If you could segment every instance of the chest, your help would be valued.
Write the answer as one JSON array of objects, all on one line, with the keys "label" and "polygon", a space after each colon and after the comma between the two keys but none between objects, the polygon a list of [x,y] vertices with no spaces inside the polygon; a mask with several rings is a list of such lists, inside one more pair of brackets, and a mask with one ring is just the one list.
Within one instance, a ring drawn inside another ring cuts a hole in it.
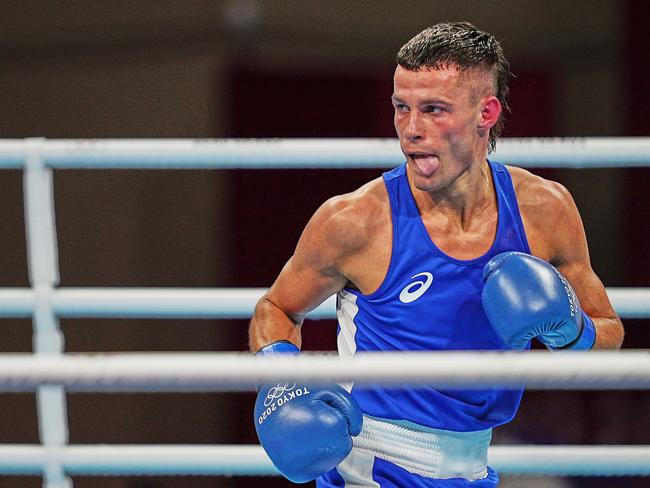
[{"label": "chest", "polygon": [[[349,276],[356,287],[367,295],[376,291],[386,279],[392,259],[393,273],[398,266],[405,274],[411,273],[408,278],[423,266],[432,266],[432,260],[448,265],[448,260],[440,252],[454,260],[463,261],[473,260],[486,254],[494,244],[497,236],[498,215],[496,211],[490,213],[486,213],[482,219],[476,221],[465,229],[458,229],[449,221],[436,219],[430,220],[420,217],[401,220],[395,229],[390,219],[377,230],[371,245],[358,255],[348,268]],[[518,239],[516,233],[513,229],[505,233],[505,238]],[[462,275],[468,270],[461,266]],[[507,243],[503,243],[506,248],[512,247]]]},{"label": "chest", "polygon": [[531,254],[551,263],[554,255],[554,246],[553,241],[555,234],[548,231],[549,227],[540,222],[539,213],[539,209],[532,209],[525,204],[520,207],[520,213],[530,250]]},{"label": "chest", "polygon": [[437,248],[450,257],[460,260],[470,260],[484,255],[493,244],[497,233],[498,221],[498,214],[495,207],[474,218],[464,226],[459,222],[442,215],[428,218],[422,216],[422,222],[428,237]]}]

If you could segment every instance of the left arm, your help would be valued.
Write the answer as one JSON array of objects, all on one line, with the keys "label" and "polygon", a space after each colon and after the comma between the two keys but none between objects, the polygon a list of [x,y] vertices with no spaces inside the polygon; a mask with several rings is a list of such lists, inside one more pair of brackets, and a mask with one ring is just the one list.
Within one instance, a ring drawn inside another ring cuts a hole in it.
[{"label": "left arm", "polygon": [[593,320],[596,331],[596,341],[593,348],[604,349],[620,349],[623,340],[624,332],[622,323],[611,305],[603,284],[591,267],[586,237],[582,221],[577,208],[569,192],[559,184],[554,184],[558,197],[556,221],[559,225],[557,232],[553,232],[554,239],[552,244],[550,261],[562,274],[572,286],[579,300],[582,309]]},{"label": "left arm", "polygon": [[492,325],[507,345],[515,349],[523,349],[530,338],[535,337],[552,349],[620,348],[624,333],[622,324],[609,302],[604,286],[591,267],[584,228],[577,208],[569,192],[561,185],[534,175],[523,169],[510,167],[520,210],[532,256],[516,252],[504,253],[493,258],[484,269],[483,305]]}]

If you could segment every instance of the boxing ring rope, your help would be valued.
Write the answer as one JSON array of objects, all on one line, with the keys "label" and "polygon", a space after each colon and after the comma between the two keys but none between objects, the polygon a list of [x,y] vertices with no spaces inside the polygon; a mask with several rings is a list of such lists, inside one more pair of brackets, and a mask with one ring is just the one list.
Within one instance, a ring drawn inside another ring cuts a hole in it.
[{"label": "boxing ring rope", "polygon": [[[170,169],[287,168],[368,168],[393,167],[404,159],[396,139],[240,139],[188,140],[184,139],[128,140],[49,140],[48,139],[0,140],[0,168],[23,168],[28,151],[36,151],[46,167],[57,169]],[[496,152],[491,156],[494,160],[524,167],[568,168],[650,167],[650,138],[637,137],[597,138],[513,138],[500,140]]]},{"label": "boxing ring rope", "polygon": [[620,351],[563,352],[550,355],[547,351],[509,352],[482,351],[394,352],[363,352],[351,357],[340,357],[330,354],[309,354],[259,357],[246,353],[132,353],[44,355],[4,354],[0,358],[0,390],[19,392],[33,391],[43,385],[60,385],[70,392],[180,392],[254,391],[256,385],[275,382],[341,383],[354,382],[356,389],[379,383],[396,387],[406,385],[426,385],[438,388],[465,388],[480,385],[488,387],[517,388],[525,384],[527,389],[650,389],[650,351],[644,350]]},{"label": "boxing ring rope", "polygon": [[[72,475],[151,475],[274,476],[279,474],[259,445],[225,445],[207,446],[185,445],[75,445],[61,448],[58,453],[66,472]],[[488,453],[489,464],[498,471],[504,473],[566,476],[579,475],[603,475],[614,476],[637,475],[650,475],[650,446],[634,446],[618,445],[596,446],[556,445],[549,446],[518,445],[514,446],[491,446]],[[41,473],[45,455],[44,449],[36,445],[0,445],[0,473],[16,475],[37,475]]]},{"label": "boxing ring rope", "polygon": [[[108,318],[195,318],[218,319],[245,319],[251,317],[256,303],[266,290],[262,288],[130,288],[62,288],[52,289],[48,294],[53,313],[58,317],[71,318],[87,317]],[[607,292],[612,304],[621,318],[646,318],[650,316],[650,288],[607,288]],[[31,316],[35,307],[36,293],[28,288],[0,288],[0,317],[26,318]],[[336,299],[332,296],[307,315],[311,320],[336,318]]]},{"label": "boxing ring rope", "polygon": [[[58,288],[58,263],[52,175],[52,169],[170,169],[394,167],[403,157],[394,139],[194,140],[50,140],[46,139],[0,140],[0,169],[23,169],[30,288],[0,288],[0,317],[33,317],[35,355],[4,355],[0,360],[0,389],[6,391],[36,391],[41,446],[0,446],[0,474],[42,473],[46,488],[68,488],[72,484],[68,476],[81,473],[118,474],[116,458],[130,451],[132,455],[121,463],[130,474],[154,472],[169,474],[228,465],[229,459],[242,474],[275,473],[257,446],[195,446],[209,459],[199,468],[190,461],[170,464],[169,457],[190,455],[189,446],[68,446],[65,392],[85,388],[107,391],[221,391],[250,387],[263,371],[267,379],[296,377],[296,371],[324,381],[323,370],[332,373],[330,379],[387,382],[402,363],[412,365],[398,379],[439,385],[452,384],[476,385],[479,381],[514,384],[525,380],[530,388],[558,388],[558,381],[571,388],[649,388],[648,352],[569,354],[501,354],[497,360],[488,353],[473,353],[470,363],[482,366],[463,379],[457,365],[448,366],[449,377],[440,374],[443,364],[453,364],[454,354],[443,353],[426,363],[436,365],[423,377],[410,376],[416,368],[401,355],[381,376],[356,377],[358,364],[327,366],[319,363],[333,358],[301,357],[300,369],[281,370],[282,361],[260,367],[255,358],[224,355],[120,355],[110,358],[63,354],[63,337],[57,320],[61,317],[159,317],[248,318],[263,289]],[[571,139],[508,139],[501,141],[493,159],[530,167],[601,168],[650,166],[650,138],[579,138]],[[567,466],[568,453],[560,450],[565,446],[494,446],[489,453],[492,464],[504,472],[587,474],[648,474],[650,446],[571,446],[577,459]],[[608,288],[608,293],[619,314],[625,318],[650,318],[650,288]],[[202,368],[216,366],[250,372],[234,383],[231,369],[226,370],[230,381],[201,373]],[[310,318],[327,318],[335,316],[332,299],[313,312]],[[149,378],[138,378],[149,365],[157,365]],[[181,363],[199,368],[186,377]],[[545,463],[556,466],[556,471],[543,471]],[[166,372],[170,374],[153,381],[153,376]],[[509,365],[509,370],[499,369],[496,363]],[[174,364],[174,371],[166,370],[164,364]],[[318,366],[312,371],[308,367],[311,361]],[[354,361],[372,361],[371,356]]]}]

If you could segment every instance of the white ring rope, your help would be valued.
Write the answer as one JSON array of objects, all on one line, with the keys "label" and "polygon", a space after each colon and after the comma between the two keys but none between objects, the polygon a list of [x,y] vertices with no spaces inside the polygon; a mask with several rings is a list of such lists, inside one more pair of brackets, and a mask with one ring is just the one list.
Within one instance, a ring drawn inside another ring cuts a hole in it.
[{"label": "white ring rope", "polygon": [[[76,318],[80,317],[159,318],[188,318],[249,319],[259,298],[267,291],[263,288],[59,288],[49,291],[53,311],[58,317]],[[650,318],[650,288],[607,288],[608,295],[620,318]],[[30,317],[34,309],[35,296],[34,291],[28,288],[0,288],[0,317]],[[331,319],[336,317],[335,297],[333,296],[307,315],[311,319]]]},{"label": "white ring rope", "polygon": [[[205,139],[201,140],[151,139],[107,140],[42,140],[42,155],[45,166],[60,169],[67,168],[160,169],[167,168],[190,169],[260,168],[313,168],[392,167],[404,160],[396,139]],[[612,137],[608,138],[514,138],[501,140],[492,158],[497,161],[535,167],[570,167],[574,168],[650,166],[650,138],[632,137]],[[21,168],[24,164],[28,143],[23,140],[0,140],[0,168]]]},{"label": "white ring rope", "polygon": [[[650,354],[645,351],[570,353],[551,354],[539,351],[522,353],[468,352],[359,354],[355,358],[339,359],[323,356],[258,358],[243,354],[0,355],[0,391],[34,391],[45,388],[73,391],[245,391],[257,384],[281,378],[315,382],[333,381],[391,385],[426,384],[439,387],[518,386],[525,381],[527,388],[552,389],[613,389],[650,388]],[[309,168],[394,167],[404,159],[394,139],[140,140],[0,140],[0,168],[23,169],[26,176],[26,221],[45,220],[27,234],[36,245],[29,257],[32,274],[38,277],[57,264],[51,181],[47,180],[50,169],[148,169]],[[0,474],[42,474],[47,488],[71,487],[71,481],[61,476],[79,474],[226,474],[230,475],[277,474],[259,446],[68,446],[65,419],[46,423],[39,411],[39,427],[51,438],[52,427],[59,429],[64,438],[40,446],[0,445]],[[57,317],[161,317],[248,318],[263,289],[56,289],[56,276],[44,285],[37,279],[30,279],[31,289],[0,288],[0,317],[35,317],[46,310],[54,324],[51,332],[58,333]],[[650,475],[650,446],[497,446],[490,448],[490,463],[503,473],[528,473],[569,475]],[[492,159],[521,166],[585,168],[650,166],[650,138],[582,138],[574,139],[503,139]],[[622,318],[650,318],[650,289],[609,289],[608,294]],[[333,297],[311,314],[310,318],[334,317]],[[44,241],[38,230],[44,228],[51,234],[49,250],[39,245]],[[56,350],[52,333],[43,339],[45,348]]]},{"label": "white ring rope", "polygon": [[[187,475],[270,476],[279,474],[261,447],[257,445],[72,445],[60,448],[59,455],[67,475]],[[650,475],[650,445],[609,445],[605,446],[565,445],[544,446],[516,445],[490,446],[488,457],[490,465],[502,474],[536,474],[568,476],[572,475],[613,476]],[[46,453],[42,447],[34,445],[0,445],[0,474],[27,475],[41,474]]]},{"label": "white ring rope", "polygon": [[311,383],[352,382],[360,388],[364,385],[379,384],[401,387],[424,384],[440,388],[463,387],[518,387],[524,385],[530,389],[650,389],[650,352],[643,350],[630,351],[603,351],[550,353],[546,351],[509,352],[463,352],[453,351],[431,352],[363,352],[353,357],[339,358],[329,354],[305,354],[297,356],[256,357],[247,353],[155,353],[39,355],[19,354],[5,354],[0,357],[0,390],[21,392],[31,391],[43,384],[62,385],[69,391],[187,391],[251,391],[256,385],[281,381],[295,381]]}]

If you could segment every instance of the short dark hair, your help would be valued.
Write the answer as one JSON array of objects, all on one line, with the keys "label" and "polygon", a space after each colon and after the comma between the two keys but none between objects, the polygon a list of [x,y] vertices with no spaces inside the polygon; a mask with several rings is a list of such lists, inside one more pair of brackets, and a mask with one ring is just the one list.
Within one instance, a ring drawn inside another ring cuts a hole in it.
[{"label": "short dark hair", "polygon": [[[462,71],[468,71],[474,69],[484,69],[492,75],[495,95],[501,103],[504,110],[509,110],[506,99],[508,91],[508,83],[511,75],[509,65],[501,46],[494,36],[480,30],[468,22],[454,22],[452,23],[439,23],[422,31],[402,46],[397,55],[397,64],[408,70],[417,71],[422,68],[439,69],[455,65]],[[488,147],[489,153],[495,149],[497,140],[503,129],[504,118],[503,111],[497,122],[490,130]]]}]

